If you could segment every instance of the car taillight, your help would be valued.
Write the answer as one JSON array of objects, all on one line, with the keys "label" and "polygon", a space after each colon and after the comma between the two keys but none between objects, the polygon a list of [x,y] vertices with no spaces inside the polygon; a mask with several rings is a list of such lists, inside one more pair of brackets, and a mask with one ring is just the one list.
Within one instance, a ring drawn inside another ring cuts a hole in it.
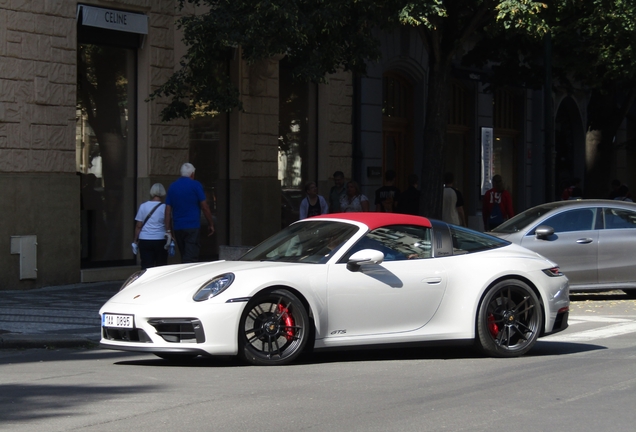
[{"label": "car taillight", "polygon": [[551,277],[554,277],[563,276],[563,274],[560,270],[558,266],[557,267],[553,267],[548,269],[544,269],[543,272],[547,275]]}]

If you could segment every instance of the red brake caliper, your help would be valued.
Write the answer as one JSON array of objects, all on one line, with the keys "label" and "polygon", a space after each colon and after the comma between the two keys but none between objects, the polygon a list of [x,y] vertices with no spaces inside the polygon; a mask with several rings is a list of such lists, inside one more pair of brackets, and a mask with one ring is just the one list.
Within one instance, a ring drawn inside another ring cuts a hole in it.
[{"label": "red brake caliper", "polygon": [[497,336],[499,332],[499,328],[497,324],[495,322],[495,318],[493,314],[492,313],[488,315],[487,322],[488,329],[493,337],[497,337]]},{"label": "red brake caliper", "polygon": [[286,337],[289,341],[293,338],[294,334],[293,328],[294,324],[294,321],[292,317],[288,312],[288,309],[283,306],[283,305],[279,303],[278,306],[279,311],[281,314],[284,321],[286,327],[287,327],[286,333]]}]

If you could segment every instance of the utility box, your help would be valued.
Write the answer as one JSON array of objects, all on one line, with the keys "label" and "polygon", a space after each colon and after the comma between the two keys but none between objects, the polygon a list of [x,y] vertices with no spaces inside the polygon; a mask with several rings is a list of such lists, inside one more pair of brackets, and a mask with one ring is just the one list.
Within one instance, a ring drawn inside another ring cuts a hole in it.
[{"label": "utility box", "polygon": [[31,279],[37,279],[37,235],[26,235],[24,236],[11,236],[11,254],[16,254],[20,255],[20,280]]}]

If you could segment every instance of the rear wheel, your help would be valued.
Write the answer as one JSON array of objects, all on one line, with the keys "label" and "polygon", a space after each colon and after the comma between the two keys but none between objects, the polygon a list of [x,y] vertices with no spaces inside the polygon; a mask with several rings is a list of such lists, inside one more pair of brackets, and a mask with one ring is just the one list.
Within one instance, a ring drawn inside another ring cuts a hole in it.
[{"label": "rear wheel", "polygon": [[539,335],[543,317],[540,301],[534,291],[524,282],[512,279],[499,282],[488,291],[482,300],[477,317],[477,343],[483,352],[493,357],[514,357],[523,355],[533,347]]},{"label": "rear wheel", "polygon": [[310,328],[308,315],[302,303],[297,297],[287,290],[277,290],[259,295],[250,300],[242,314],[239,326],[239,355],[248,362],[255,365],[281,365],[290,363],[300,355],[309,338]]}]

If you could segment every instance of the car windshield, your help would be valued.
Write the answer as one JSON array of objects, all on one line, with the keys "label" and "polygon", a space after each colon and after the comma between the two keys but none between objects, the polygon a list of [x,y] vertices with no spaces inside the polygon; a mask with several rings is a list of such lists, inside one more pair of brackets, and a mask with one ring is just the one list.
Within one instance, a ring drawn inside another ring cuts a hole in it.
[{"label": "car windshield", "polygon": [[550,211],[554,209],[554,205],[546,204],[529,209],[515,216],[492,230],[492,232],[507,234],[515,233],[525,228]]},{"label": "car windshield", "polygon": [[449,225],[450,230],[453,243],[453,255],[459,255],[493,249],[508,245],[510,242],[501,239],[488,234],[478,232],[458,226],[453,225]]},{"label": "car windshield", "polygon": [[353,224],[330,221],[308,221],[291,225],[278,233],[267,239],[246,253],[239,261],[267,261],[301,263],[325,263],[359,228]]}]

